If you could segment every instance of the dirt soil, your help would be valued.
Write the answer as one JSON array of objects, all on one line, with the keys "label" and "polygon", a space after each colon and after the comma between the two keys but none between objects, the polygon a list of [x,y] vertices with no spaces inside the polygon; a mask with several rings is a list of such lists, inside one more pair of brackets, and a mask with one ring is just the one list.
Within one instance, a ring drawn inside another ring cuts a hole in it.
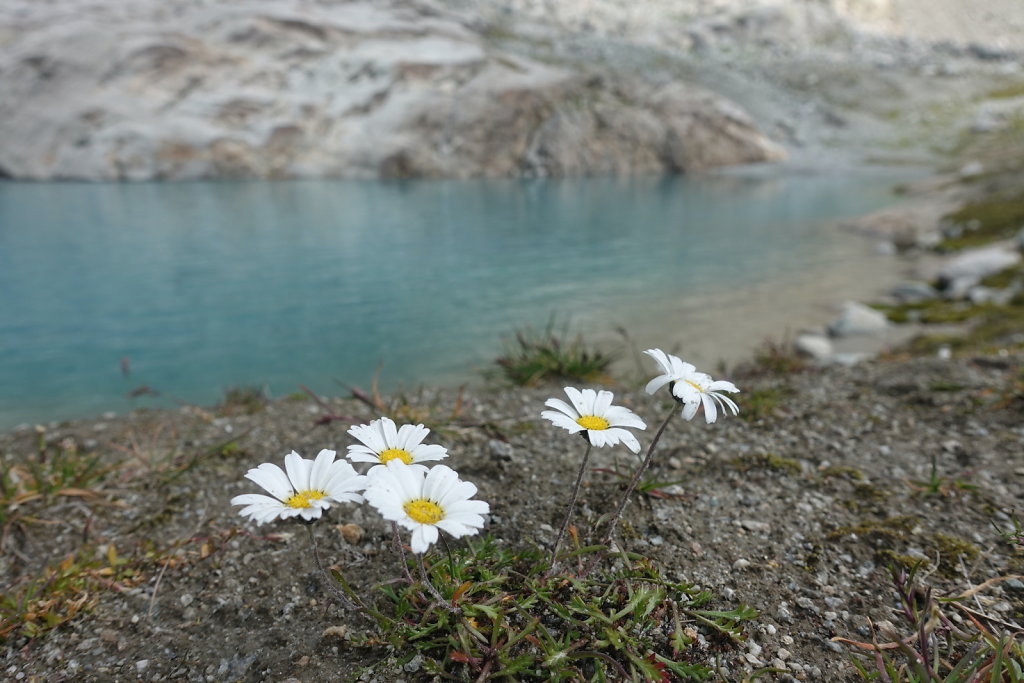
[{"label": "dirt soil", "polygon": [[[766,665],[780,670],[760,680],[858,681],[838,636],[869,641],[868,620],[897,622],[887,564],[924,559],[928,584],[953,595],[993,578],[1022,573],[1024,560],[993,526],[1010,527],[1009,510],[1024,508],[1024,355],[967,358],[878,361],[851,368],[810,369],[785,375],[733,373],[743,414],[711,425],[674,419],[661,442],[652,475],[675,484],[664,489],[668,497],[640,496],[629,506],[618,542],[656,559],[671,577],[714,591],[723,609],[748,603],[761,613],[747,628],[748,640],[723,654],[718,680],[738,681]],[[243,473],[263,461],[279,462],[291,448],[310,457],[323,447],[345,451],[350,424],[378,417],[367,404],[334,398],[324,405],[294,397],[258,407],[187,408],[27,428],[0,437],[3,465],[40,461],[40,441],[45,441],[49,466],[94,454],[105,472],[81,491],[72,486],[4,508],[2,593],[10,599],[65,559],[67,574],[83,569],[78,592],[50,576],[47,596],[82,601],[73,619],[31,638],[15,627],[3,643],[0,678],[15,681],[243,681],[430,680],[415,665],[394,669],[394,652],[356,647],[348,637],[371,629],[368,622],[330,600],[312,560],[303,527],[281,521],[256,528],[228,504],[231,496],[256,490]],[[509,546],[550,545],[581,455],[581,444],[539,418],[545,399],[561,392],[553,387],[466,393],[423,391],[399,409],[436,425],[434,441],[450,448],[450,465],[478,486],[493,511],[484,530]],[[385,523],[369,508],[345,506],[317,526],[326,561],[339,565],[363,594],[400,574]],[[979,592],[974,609],[1010,622],[1024,619],[1024,586],[1009,580]],[[622,484],[605,473],[590,472],[576,521],[582,533],[611,506]],[[619,389],[616,397],[655,426],[670,407],[663,397]],[[635,463],[627,450],[595,452],[595,469]],[[932,459],[937,463],[936,491],[923,490]],[[326,410],[345,419],[317,424]],[[48,608],[66,615],[71,608],[54,603]]]}]

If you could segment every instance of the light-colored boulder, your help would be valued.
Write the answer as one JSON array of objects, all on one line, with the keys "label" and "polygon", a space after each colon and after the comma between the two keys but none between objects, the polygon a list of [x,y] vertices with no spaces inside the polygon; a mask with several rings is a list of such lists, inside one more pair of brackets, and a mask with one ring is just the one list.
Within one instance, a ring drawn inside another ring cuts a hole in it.
[{"label": "light-colored boulder", "polygon": [[889,326],[889,321],[883,313],[858,302],[847,302],[838,318],[829,325],[828,330],[831,335],[837,337],[842,337],[860,335],[875,335],[883,333]]},{"label": "light-colored boulder", "polygon": [[964,293],[984,278],[1013,266],[1021,261],[1021,254],[1017,250],[1001,246],[992,246],[969,250],[966,250],[953,257],[939,268],[938,278],[944,290]]},{"label": "light-colored boulder", "polygon": [[496,48],[486,41],[486,24],[475,17],[423,0],[324,2],[313,0],[234,0],[230,2],[176,2],[101,0],[13,0],[0,6],[0,72],[0,176],[33,179],[185,179],[215,177],[442,177],[654,173],[778,159],[783,155],[736,105],[699,87],[681,82],[596,74],[584,66],[548,64]]},{"label": "light-colored boulder", "polygon": [[833,353],[833,345],[829,338],[821,334],[809,333],[802,333],[797,336],[793,343],[794,348],[799,352],[812,358],[819,361],[823,361],[829,358]]}]

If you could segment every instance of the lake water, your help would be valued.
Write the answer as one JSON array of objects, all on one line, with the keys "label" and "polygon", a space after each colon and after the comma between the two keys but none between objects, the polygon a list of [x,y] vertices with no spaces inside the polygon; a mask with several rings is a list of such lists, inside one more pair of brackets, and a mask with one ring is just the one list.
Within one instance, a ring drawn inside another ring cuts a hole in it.
[{"label": "lake water", "polygon": [[[865,242],[822,223],[892,204],[893,173],[877,171],[841,174],[753,175],[739,173],[682,178],[579,179],[534,181],[226,182],[158,184],[0,184],[0,426],[88,415],[180,400],[211,404],[230,386],[264,385],[275,397],[296,391],[300,383],[327,394],[342,391],[336,381],[367,387],[379,363],[383,387],[454,384],[474,378],[502,349],[502,338],[523,325],[543,326],[553,313],[596,338],[609,338],[615,325],[627,325],[638,344],[677,348],[704,363],[750,351],[763,337],[809,315],[821,317],[823,304],[856,284],[873,288],[895,267]],[[159,390],[164,398],[127,399],[126,393],[143,384]],[[128,359],[131,374],[122,374],[122,359]]]}]

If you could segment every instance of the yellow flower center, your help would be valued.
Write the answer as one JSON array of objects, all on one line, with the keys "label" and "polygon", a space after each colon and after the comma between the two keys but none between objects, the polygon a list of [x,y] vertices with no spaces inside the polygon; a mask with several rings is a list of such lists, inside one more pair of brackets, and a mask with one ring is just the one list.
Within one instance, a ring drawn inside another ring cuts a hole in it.
[{"label": "yellow flower center", "polygon": [[391,460],[397,459],[407,465],[413,463],[413,459],[410,453],[403,449],[392,448],[382,451],[379,455],[380,462],[383,464],[387,464]]},{"label": "yellow flower center", "polygon": [[591,430],[605,430],[609,428],[610,424],[605,418],[591,415],[582,416],[577,419],[577,423],[586,429]]},{"label": "yellow flower center", "polygon": [[687,380],[681,380],[683,381],[691,386],[701,393],[704,393],[704,391],[701,387],[701,386],[691,381]]},{"label": "yellow flower center", "polygon": [[435,503],[425,499],[416,499],[407,502],[402,506],[407,515],[415,521],[422,524],[435,524],[439,521],[444,518],[444,511]]},{"label": "yellow flower center", "polygon": [[322,491],[310,490],[296,493],[286,500],[285,504],[290,507],[299,509],[312,507],[310,501],[322,499],[325,495]]}]

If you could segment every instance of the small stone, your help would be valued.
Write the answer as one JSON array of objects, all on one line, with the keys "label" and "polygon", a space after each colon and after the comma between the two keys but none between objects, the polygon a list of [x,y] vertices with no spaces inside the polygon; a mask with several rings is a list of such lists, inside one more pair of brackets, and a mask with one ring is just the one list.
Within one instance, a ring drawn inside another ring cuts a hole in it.
[{"label": "small stone", "polygon": [[321,637],[333,636],[343,640],[347,637],[347,626],[341,625],[327,627],[327,628],[322,631]]},{"label": "small stone", "polygon": [[116,643],[118,639],[118,633],[116,630],[107,628],[100,631],[100,639],[107,643]]},{"label": "small stone", "polygon": [[179,600],[180,604],[184,607],[188,607],[194,601],[194,597],[190,594],[187,593],[180,596]]},{"label": "small stone", "polygon": [[789,635],[783,635],[781,638],[781,642],[786,645],[793,645],[794,641],[794,639]]},{"label": "small stone", "polygon": [[757,520],[742,520],[738,523],[745,529],[751,531],[761,531],[768,532],[771,528],[769,524],[765,522]]},{"label": "small stone", "polygon": [[150,663],[148,659],[144,659],[136,662],[135,666],[138,672],[141,673],[147,669]]},{"label": "small stone", "polygon": [[409,673],[416,673],[422,668],[423,660],[423,656],[417,653],[410,661],[403,665],[404,670]]},{"label": "small stone", "polygon": [[783,660],[779,658],[772,659],[772,666],[777,669],[787,670],[788,668]]},{"label": "small stone", "polygon": [[754,666],[763,666],[763,662],[757,657],[751,653],[748,652],[743,655],[743,658],[749,663]]},{"label": "small stone", "polygon": [[295,663],[299,667],[304,667],[308,665],[310,661],[310,657],[308,655],[304,655]]},{"label": "small stone", "polygon": [[735,570],[744,570],[750,567],[752,563],[748,560],[742,558],[735,561],[731,567]]},{"label": "small stone", "polygon": [[346,542],[353,545],[358,544],[364,535],[364,530],[360,525],[352,523],[341,525],[336,527],[343,537]]},{"label": "small stone", "polygon": [[491,439],[488,443],[489,450],[492,456],[500,460],[510,460],[513,458],[514,450],[510,443],[496,439]]},{"label": "small stone", "polygon": [[777,652],[777,657],[782,660],[785,660],[791,657],[791,653],[788,649],[784,648],[780,648]]}]

